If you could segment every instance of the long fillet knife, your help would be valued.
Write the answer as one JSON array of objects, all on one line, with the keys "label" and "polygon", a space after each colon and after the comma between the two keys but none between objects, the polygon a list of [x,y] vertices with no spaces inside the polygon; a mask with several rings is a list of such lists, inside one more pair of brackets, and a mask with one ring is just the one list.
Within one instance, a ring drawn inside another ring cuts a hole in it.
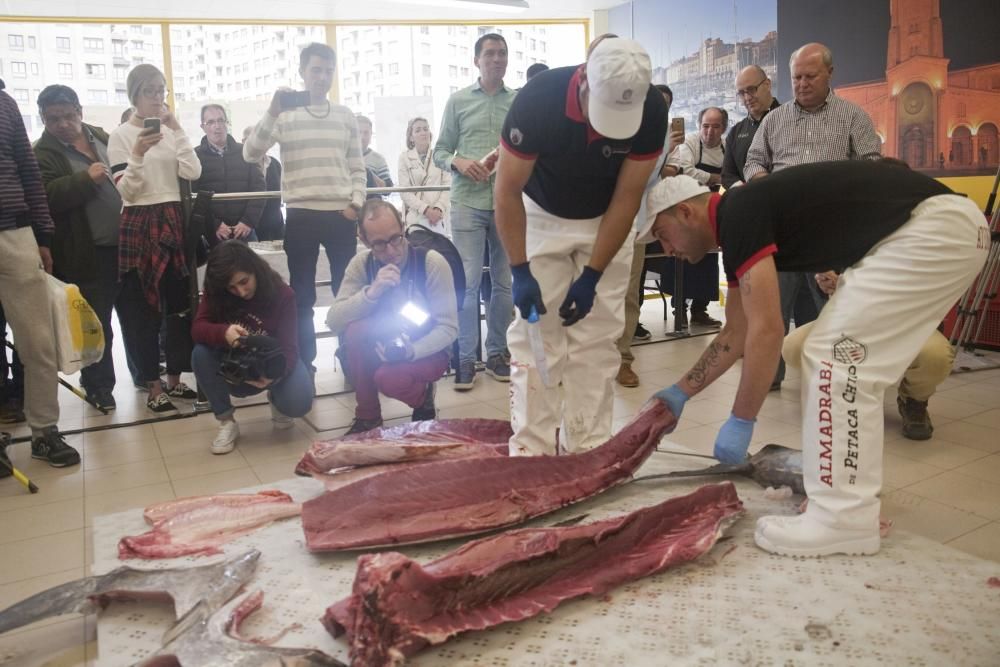
[{"label": "long fillet knife", "polygon": [[546,387],[550,387],[550,380],[548,370],[547,363],[539,320],[539,316],[536,307],[532,305],[527,321],[528,336],[535,362],[535,366],[543,384]]}]

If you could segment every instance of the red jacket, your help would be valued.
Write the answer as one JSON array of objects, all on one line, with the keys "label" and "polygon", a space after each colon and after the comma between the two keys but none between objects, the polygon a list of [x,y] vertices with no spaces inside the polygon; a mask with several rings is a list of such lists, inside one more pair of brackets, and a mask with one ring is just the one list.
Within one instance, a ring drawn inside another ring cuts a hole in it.
[{"label": "red jacket", "polygon": [[286,372],[290,372],[298,360],[297,337],[297,318],[294,291],[286,285],[282,285],[269,304],[262,304],[255,298],[245,302],[245,306],[227,322],[217,322],[210,317],[210,298],[206,296],[200,302],[198,311],[192,326],[192,337],[194,342],[212,347],[227,348],[225,333],[230,325],[237,324],[245,328],[250,335],[262,335],[274,337],[279,340],[286,360]]}]

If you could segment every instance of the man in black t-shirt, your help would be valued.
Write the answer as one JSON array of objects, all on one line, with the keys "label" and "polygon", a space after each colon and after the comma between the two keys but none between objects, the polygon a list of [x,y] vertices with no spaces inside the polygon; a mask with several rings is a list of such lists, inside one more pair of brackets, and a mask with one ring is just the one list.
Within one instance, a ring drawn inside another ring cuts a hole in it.
[{"label": "man in black t-shirt", "polygon": [[651,231],[669,254],[694,261],[720,245],[730,287],[724,328],[681,381],[657,394],[679,416],[687,399],[708,386],[742,357],[741,381],[730,418],[719,430],[714,455],[726,464],[744,460],[752,435],[755,418],[766,396],[780,355],[783,336],[777,271],[817,272],[844,266],[837,290],[813,325],[802,350],[803,478],[810,505],[803,515],[762,517],[757,524],[755,543],[769,551],[785,555],[872,554],[880,548],[878,495],[882,483],[883,395],[886,388],[898,380],[940,320],[983,267],[990,242],[989,230],[977,205],[922,174],[881,163],[846,161],[795,166],[718,197],[688,178],[667,179],[652,189],[646,207],[655,220]]},{"label": "man in black t-shirt", "polygon": [[[613,380],[620,364],[615,343],[624,326],[624,301],[635,234],[632,227],[646,184],[663,149],[667,123],[666,103],[652,86],[650,58],[636,41],[608,37],[593,48],[584,66],[554,68],[532,78],[513,101],[501,132],[501,148],[495,192],[497,227],[511,264],[514,302],[520,314],[508,332],[512,360],[511,391],[512,455],[556,454],[554,436],[562,423],[562,442],[568,451],[587,449],[605,442],[611,433]],[[538,370],[547,366],[548,387]],[[537,324],[528,323],[534,312],[539,317]],[[538,335],[544,340],[544,350],[539,349]],[[536,353],[529,339],[534,334]]]}]

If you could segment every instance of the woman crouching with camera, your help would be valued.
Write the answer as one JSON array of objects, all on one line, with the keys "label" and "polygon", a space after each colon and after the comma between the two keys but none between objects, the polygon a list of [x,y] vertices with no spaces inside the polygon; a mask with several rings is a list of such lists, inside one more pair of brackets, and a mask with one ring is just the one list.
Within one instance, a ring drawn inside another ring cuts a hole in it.
[{"label": "woman crouching with camera", "polygon": [[230,396],[245,397],[267,390],[274,426],[279,429],[292,428],[292,418],[304,416],[311,408],[314,392],[311,376],[297,353],[297,322],[294,292],[270,266],[243,242],[229,240],[218,245],[209,253],[203,289],[204,293],[192,329],[194,344],[192,362],[198,386],[207,397],[213,412],[221,425],[211,448],[213,454],[226,454],[234,449],[239,433]]}]

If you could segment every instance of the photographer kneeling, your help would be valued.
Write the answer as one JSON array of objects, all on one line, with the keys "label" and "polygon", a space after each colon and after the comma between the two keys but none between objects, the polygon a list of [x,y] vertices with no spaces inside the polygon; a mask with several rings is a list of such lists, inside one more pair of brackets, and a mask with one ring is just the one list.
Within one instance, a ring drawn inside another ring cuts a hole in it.
[{"label": "photographer kneeling", "polygon": [[378,392],[414,407],[413,421],[435,419],[434,384],[448,368],[450,348],[458,333],[456,297],[452,272],[446,259],[437,252],[411,246],[407,240],[400,214],[392,204],[381,200],[368,200],[361,211],[359,233],[369,252],[356,255],[348,266],[338,295],[327,316],[327,324],[334,333],[341,334],[346,370],[355,388],[357,405],[355,419],[347,434],[363,432],[382,425]]},{"label": "photographer kneeling", "polygon": [[235,446],[239,433],[230,396],[246,397],[267,390],[275,429],[292,428],[292,418],[302,416],[310,410],[313,398],[312,378],[297,353],[297,324],[294,292],[270,266],[243,242],[229,240],[218,245],[209,253],[203,289],[204,293],[192,329],[192,337],[195,343],[192,360],[198,386],[207,397],[221,428],[211,447],[212,454],[228,454]]}]

